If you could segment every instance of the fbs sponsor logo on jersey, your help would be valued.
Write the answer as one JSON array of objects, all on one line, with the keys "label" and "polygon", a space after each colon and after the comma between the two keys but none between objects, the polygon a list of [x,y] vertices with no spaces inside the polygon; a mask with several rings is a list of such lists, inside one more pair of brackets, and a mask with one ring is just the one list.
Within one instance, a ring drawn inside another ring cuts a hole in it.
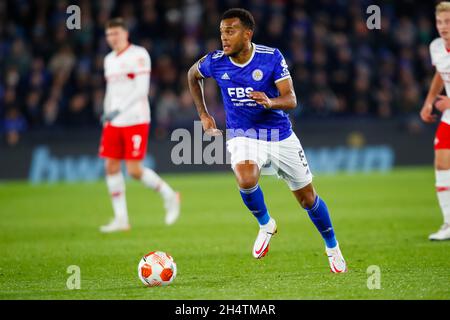
[{"label": "fbs sponsor logo on jersey", "polygon": [[231,98],[237,98],[239,99],[246,98],[248,94],[255,90],[251,87],[244,88],[242,87],[235,87],[237,88],[229,87],[231,88],[227,88],[228,93]]},{"label": "fbs sponsor logo on jersey", "polygon": [[248,97],[248,94],[255,90],[251,87],[246,87],[248,88],[239,87],[235,88],[229,87],[231,88],[227,88],[228,96],[229,94],[230,99],[234,106],[239,107],[246,105],[247,106],[252,107],[256,106],[256,102]]}]

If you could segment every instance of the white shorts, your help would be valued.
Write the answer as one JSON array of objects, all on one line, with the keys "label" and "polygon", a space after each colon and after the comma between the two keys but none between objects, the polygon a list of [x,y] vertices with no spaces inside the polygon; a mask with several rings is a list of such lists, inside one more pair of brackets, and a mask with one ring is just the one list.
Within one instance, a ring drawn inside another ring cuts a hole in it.
[{"label": "white shorts", "polygon": [[312,182],[313,176],[308,165],[303,149],[300,142],[294,132],[292,135],[281,141],[274,142],[242,137],[236,137],[227,141],[227,149],[231,155],[231,163],[233,170],[238,163],[248,160],[255,162],[258,166],[262,174],[277,174],[279,178],[283,178],[287,183],[290,189],[293,191],[300,189]]}]

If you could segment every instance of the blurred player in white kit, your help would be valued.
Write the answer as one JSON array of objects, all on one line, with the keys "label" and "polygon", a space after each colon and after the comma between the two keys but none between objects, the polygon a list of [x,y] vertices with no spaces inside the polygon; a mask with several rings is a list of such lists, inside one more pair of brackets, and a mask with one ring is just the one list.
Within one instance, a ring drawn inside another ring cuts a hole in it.
[{"label": "blurred player in white kit", "polygon": [[129,35],[125,22],[122,18],[115,18],[106,23],[106,40],[112,51],[104,58],[104,73],[107,84],[102,118],[103,128],[99,151],[100,157],[105,158],[106,183],[111,197],[114,214],[114,219],[108,224],[99,228],[104,233],[129,230],[130,226],[128,216],[125,191],[125,181],[121,169],[121,161],[125,161],[128,174],[133,178],[141,181],[146,186],[160,193],[163,199],[166,211],[165,221],[169,226],[176,221],[180,212],[180,204],[179,193],[176,192],[151,169],[143,167],[142,162],[146,154],[150,121],[150,111],[148,97],[150,81],[151,61],[148,53],[145,48],[130,43],[128,39]]},{"label": "blurred player in white kit", "polygon": [[444,87],[447,95],[450,93],[450,2],[445,1],[440,3],[436,7],[436,26],[440,36],[430,44],[430,51],[432,62],[436,69],[427,97],[420,113],[422,120],[428,123],[437,121],[437,115],[433,113],[433,106],[442,113],[439,126],[437,130],[434,142],[435,156],[436,192],[444,219],[442,227],[436,232],[429,236],[429,240],[450,240],[450,98],[444,95],[440,95]]}]

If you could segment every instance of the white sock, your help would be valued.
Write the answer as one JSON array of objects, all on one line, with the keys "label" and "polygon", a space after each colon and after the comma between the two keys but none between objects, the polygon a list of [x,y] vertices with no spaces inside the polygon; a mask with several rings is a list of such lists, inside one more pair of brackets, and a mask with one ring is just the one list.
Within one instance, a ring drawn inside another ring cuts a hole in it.
[{"label": "white sock", "polygon": [[144,185],[160,193],[161,195],[165,200],[171,198],[169,197],[173,197],[174,193],[173,189],[158,175],[152,170],[144,167],[143,169],[143,173],[141,179]]},{"label": "white sock", "polygon": [[436,190],[438,199],[444,219],[444,223],[450,224],[450,170],[436,170]]},{"label": "white sock", "polygon": [[122,172],[112,175],[106,175],[106,181],[111,198],[113,208],[114,212],[115,218],[124,223],[128,223],[128,216],[126,200],[125,189],[125,181]]}]

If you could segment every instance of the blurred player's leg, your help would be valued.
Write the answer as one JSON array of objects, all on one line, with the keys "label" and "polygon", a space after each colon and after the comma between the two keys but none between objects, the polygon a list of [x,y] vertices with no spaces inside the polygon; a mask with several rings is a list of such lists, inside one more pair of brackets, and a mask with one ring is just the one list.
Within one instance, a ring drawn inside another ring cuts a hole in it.
[{"label": "blurred player's leg", "polygon": [[130,176],[137,180],[139,180],[146,186],[152,189],[160,194],[164,200],[166,212],[165,222],[169,225],[173,224],[178,219],[180,212],[180,200],[179,193],[173,191],[168,184],[164,181],[152,170],[142,166],[142,161],[146,155],[148,140],[149,124],[142,124],[129,127],[124,132],[125,154],[127,170]]},{"label": "blurred player's leg", "polygon": [[256,218],[260,226],[260,229],[254,244],[253,255],[256,258],[260,258],[265,256],[269,249],[269,243],[273,235],[277,232],[277,228],[275,220],[271,218],[265,204],[263,193],[258,183],[259,175],[259,169],[257,164],[249,161],[247,162],[242,162],[235,165],[234,170],[240,189],[240,193],[244,203]]},{"label": "blurred player's leg", "polygon": [[125,189],[125,181],[122,173],[120,169],[120,160],[106,158],[106,181],[109,193],[110,194],[115,217],[109,224],[101,227],[100,230],[103,232],[107,233],[111,232],[129,230],[128,216],[126,200]]},{"label": "blurred player's leg", "polygon": [[141,161],[127,161],[127,169],[129,174],[134,178],[141,181],[144,185],[160,194],[164,201],[166,212],[165,222],[168,225],[175,223],[179,216],[180,212],[180,198],[179,193],[174,191],[157,173],[150,169],[142,166]]},{"label": "blurred player's leg", "polygon": [[141,180],[146,186],[154,190],[160,194],[164,200],[164,203],[166,211],[165,223],[168,225],[175,223],[179,216],[180,212],[180,197],[179,193],[174,191],[163,179],[152,170],[148,168],[143,168],[143,172]]},{"label": "blurred player's leg", "polygon": [[429,238],[431,240],[450,240],[450,149],[435,149],[436,189],[438,201],[443,215],[444,223],[439,231],[430,235]]}]

